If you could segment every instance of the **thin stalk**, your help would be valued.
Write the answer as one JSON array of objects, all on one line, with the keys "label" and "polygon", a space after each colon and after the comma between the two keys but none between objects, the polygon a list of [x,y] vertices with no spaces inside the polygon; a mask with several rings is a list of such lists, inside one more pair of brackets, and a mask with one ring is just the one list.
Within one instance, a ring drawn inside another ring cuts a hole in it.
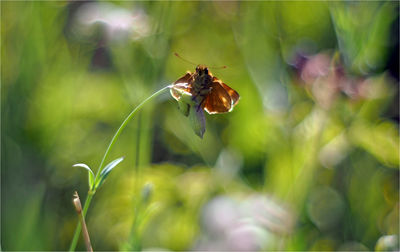
[{"label": "thin stalk", "polygon": [[135,204],[136,205],[134,211],[134,218],[130,234],[130,243],[129,241],[130,249],[132,249],[134,251],[140,251],[141,249],[141,245],[139,241],[138,226],[139,222],[138,220],[141,209],[142,202],[142,198],[140,198],[139,201],[140,202],[136,201]]},{"label": "thin stalk", "polygon": [[82,214],[82,208],[80,199],[78,194],[75,190],[73,202],[75,206],[78,216],[79,217],[82,229],[82,232],[87,250],[89,252],[93,252],[93,249],[91,244],[89,235],[86,224],[85,220]]},{"label": "thin stalk", "polygon": [[135,162],[135,168],[134,172],[135,176],[135,181],[134,194],[138,195],[139,191],[139,174],[140,156],[140,144],[141,138],[140,140],[141,123],[142,113],[140,113],[139,112],[137,122],[138,120],[138,125],[136,137],[136,147],[135,154],[136,155]]},{"label": "thin stalk", "polygon": [[[73,239],[71,242],[70,246],[69,251],[75,251],[76,246],[78,241],[81,229],[81,224],[79,221],[75,231]],[[90,190],[86,198],[82,213],[83,218],[85,218],[85,217],[91,201],[94,195],[94,193],[91,193]]]},{"label": "thin stalk", "polygon": [[155,97],[159,95],[165,90],[171,87],[172,86],[167,86],[154,93],[137,106],[127,117],[123,122],[113,137],[104,155],[96,174],[95,181],[97,180],[101,171],[105,161],[108,156],[110,151],[115,143],[118,137],[126,126],[127,124],[133,117],[137,112],[139,110],[150,100]]},{"label": "thin stalk", "polygon": [[[134,202],[135,205],[134,210],[134,218],[130,234],[130,248],[134,251],[141,251],[140,247],[137,230],[137,221],[139,210],[140,212],[141,198],[137,202],[138,197],[137,196]],[[139,195],[139,180],[140,182],[139,176],[139,172],[140,150],[140,137],[141,121],[142,113],[138,113],[138,127],[136,137],[136,149],[135,170],[135,180],[134,195]]]},{"label": "thin stalk", "polygon": [[[116,132],[108,146],[100,164],[95,177],[93,185],[90,189],[87,195],[82,213],[83,217],[85,217],[91,201],[96,191],[94,187],[96,183],[100,176],[99,176],[103,168],[104,163],[119,136],[128,123],[134,116],[148,101],[164,92],[166,89],[171,88],[171,84],[165,87],[154,93],[137,106],[125,119]],[[79,222],[75,230],[75,233],[70,245],[69,251],[75,251],[79,236],[80,236],[81,226]]]}]

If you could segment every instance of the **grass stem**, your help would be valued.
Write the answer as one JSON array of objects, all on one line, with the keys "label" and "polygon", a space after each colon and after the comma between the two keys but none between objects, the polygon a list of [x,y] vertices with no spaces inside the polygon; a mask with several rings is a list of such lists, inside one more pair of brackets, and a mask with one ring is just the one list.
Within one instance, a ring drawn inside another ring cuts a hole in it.
[{"label": "grass stem", "polygon": [[[85,217],[91,201],[96,191],[94,187],[96,183],[100,178],[100,174],[103,168],[105,162],[109,155],[109,154],[118,138],[121,133],[128,123],[135,115],[147,102],[156,97],[172,86],[168,85],[154,93],[133,109],[131,113],[127,116],[118,129],[114,135],[107,148],[98,169],[94,180],[93,187],[89,189],[82,212],[83,219]],[[82,226],[79,222],[75,230],[74,236],[71,242],[70,246],[69,251],[75,251]]]},{"label": "grass stem", "polygon": [[88,252],[93,252],[88,231],[84,217],[82,214],[82,208],[80,199],[78,194],[75,190],[73,201],[75,207],[79,218],[82,229],[82,232],[86,247]]}]

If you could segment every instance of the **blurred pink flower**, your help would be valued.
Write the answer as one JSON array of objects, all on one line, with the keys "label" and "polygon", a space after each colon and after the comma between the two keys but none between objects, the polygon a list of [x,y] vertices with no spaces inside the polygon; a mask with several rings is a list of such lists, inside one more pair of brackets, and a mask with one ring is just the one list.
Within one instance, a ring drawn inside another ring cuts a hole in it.
[{"label": "blurred pink flower", "polygon": [[353,76],[346,72],[338,54],[332,55],[326,52],[322,52],[311,56],[298,55],[294,64],[297,69],[299,80],[304,83],[306,89],[310,90],[317,103],[322,107],[328,110],[336,100],[341,92],[351,99],[353,100],[366,99],[371,98],[371,81],[363,76]]},{"label": "blurred pink flower", "polygon": [[142,9],[135,9],[131,11],[122,7],[119,7],[110,3],[101,2],[85,3],[80,7],[75,15],[75,23],[74,28],[79,35],[84,37],[89,36],[100,26],[105,35],[106,41],[118,41],[128,39],[136,40],[149,35],[150,33],[150,23],[149,18]]},{"label": "blurred pink flower", "polygon": [[295,219],[290,211],[281,204],[262,194],[252,194],[241,200],[235,200],[226,196],[220,196],[213,199],[207,203],[203,210],[202,227],[203,225],[204,236],[195,246],[195,250],[219,250],[254,251],[276,246],[276,238],[280,235],[285,235],[291,233],[294,227]]}]

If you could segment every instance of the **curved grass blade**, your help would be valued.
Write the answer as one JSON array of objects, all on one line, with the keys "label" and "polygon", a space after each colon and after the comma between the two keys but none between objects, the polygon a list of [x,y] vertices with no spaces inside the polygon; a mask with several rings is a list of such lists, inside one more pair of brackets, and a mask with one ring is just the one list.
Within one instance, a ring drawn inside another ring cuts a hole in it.
[{"label": "curved grass blade", "polygon": [[120,162],[122,162],[124,158],[122,157],[117,159],[116,159],[112,161],[108,164],[105,167],[101,172],[99,178],[98,182],[96,184],[95,189],[99,188],[102,184],[113,168],[117,166]]},{"label": "curved grass blade", "polygon": [[73,167],[80,167],[86,169],[88,172],[88,180],[89,188],[91,189],[93,185],[94,179],[94,174],[93,172],[88,165],[81,163],[77,163],[79,164],[74,164]]}]

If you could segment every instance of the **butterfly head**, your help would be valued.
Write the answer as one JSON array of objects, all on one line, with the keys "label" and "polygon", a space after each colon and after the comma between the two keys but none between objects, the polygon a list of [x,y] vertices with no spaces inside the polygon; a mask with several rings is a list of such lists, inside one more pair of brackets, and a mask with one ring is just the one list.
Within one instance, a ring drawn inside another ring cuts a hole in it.
[{"label": "butterfly head", "polygon": [[205,75],[209,75],[209,71],[207,67],[204,65],[198,65],[196,68],[196,72],[199,77],[201,77]]},{"label": "butterfly head", "polygon": [[196,68],[195,76],[194,77],[195,81],[199,87],[200,88],[207,88],[211,85],[212,81],[212,76],[210,72],[206,66],[204,65],[198,65]]}]

